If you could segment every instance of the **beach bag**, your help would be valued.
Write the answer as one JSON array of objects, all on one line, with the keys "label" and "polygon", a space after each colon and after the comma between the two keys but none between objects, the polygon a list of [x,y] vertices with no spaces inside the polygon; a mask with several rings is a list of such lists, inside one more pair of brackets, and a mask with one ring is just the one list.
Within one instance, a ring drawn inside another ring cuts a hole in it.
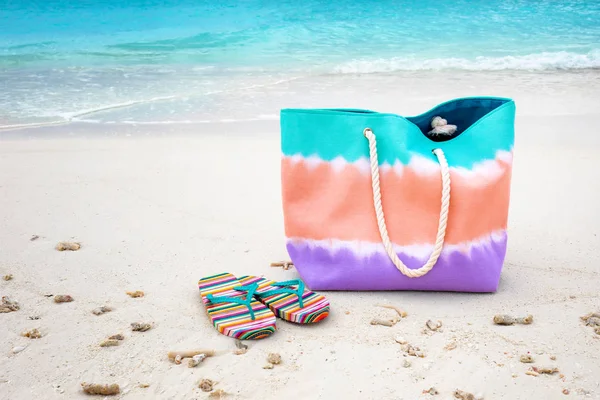
[{"label": "beach bag", "polygon": [[[281,167],[283,214],[288,253],[302,279],[312,290],[406,290],[484,292],[496,292],[507,248],[507,228],[514,136],[515,105],[513,99],[492,97],[468,97],[445,102],[418,116],[410,117],[359,109],[282,109],[280,115],[282,156]],[[430,134],[432,118],[440,116],[458,128],[452,136]]]}]

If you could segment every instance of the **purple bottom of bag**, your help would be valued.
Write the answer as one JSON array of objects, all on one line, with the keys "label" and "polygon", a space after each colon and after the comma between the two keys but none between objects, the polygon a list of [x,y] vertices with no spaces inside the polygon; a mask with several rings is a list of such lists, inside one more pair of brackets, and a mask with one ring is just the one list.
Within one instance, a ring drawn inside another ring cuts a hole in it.
[{"label": "purple bottom of bag", "polygon": [[[416,278],[407,278],[393,264],[384,251],[367,256],[359,255],[348,249],[333,249],[299,241],[289,241],[287,245],[288,252],[298,272],[309,288],[313,290],[338,290],[342,291],[383,290],[453,291],[460,292],[493,292],[497,290],[507,246],[507,237],[505,233],[496,236],[488,242],[472,245],[467,251],[457,250],[444,250],[432,270],[424,276]],[[398,253],[399,257],[408,268],[415,269],[421,267],[428,259],[421,259]]]}]

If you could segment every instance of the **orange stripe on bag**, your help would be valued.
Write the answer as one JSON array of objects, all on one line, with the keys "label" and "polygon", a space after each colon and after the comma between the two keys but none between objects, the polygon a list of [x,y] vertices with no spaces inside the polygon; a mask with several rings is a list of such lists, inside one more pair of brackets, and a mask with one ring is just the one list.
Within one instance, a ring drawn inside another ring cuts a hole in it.
[{"label": "orange stripe on bag", "polygon": [[[367,241],[380,243],[381,239],[374,210],[370,175],[351,164],[334,168],[327,162],[309,165],[303,161],[293,161],[285,156],[282,161],[282,183],[286,236],[318,240],[330,239]],[[409,166],[405,166],[400,175],[389,169],[380,173],[382,201],[391,240],[398,245],[433,243],[439,222],[441,187],[441,177],[437,174],[418,174]],[[477,239],[486,234],[506,228],[507,221],[512,168],[510,162],[497,158],[498,172],[482,184],[473,184],[473,178],[451,169],[452,193],[445,244],[456,244]]]}]

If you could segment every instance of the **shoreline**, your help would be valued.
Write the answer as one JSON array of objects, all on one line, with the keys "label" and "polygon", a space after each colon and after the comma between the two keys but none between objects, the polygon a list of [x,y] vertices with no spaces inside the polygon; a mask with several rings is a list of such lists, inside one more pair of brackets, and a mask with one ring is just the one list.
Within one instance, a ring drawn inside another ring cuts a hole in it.
[{"label": "shoreline", "polygon": [[[0,143],[5,142],[69,140],[83,140],[100,141],[110,139],[126,140],[151,139],[179,140],[184,139],[200,139],[207,136],[219,136],[251,139],[253,137],[267,137],[278,140],[280,134],[279,119],[265,120],[171,124],[109,124],[77,122],[41,127],[10,130],[0,130]],[[594,118],[597,114],[588,114],[547,116],[541,115],[517,115],[515,120],[516,138],[515,147],[518,152],[521,144],[542,147],[561,145],[570,148],[581,148],[600,144],[600,136],[590,133],[585,121]]]},{"label": "shoreline", "polygon": [[[396,73],[301,76],[267,82],[263,76],[260,84],[254,85],[229,83],[232,87],[193,94],[170,93],[146,99],[115,98],[92,106],[86,102],[79,103],[78,98],[82,93],[71,93],[72,98],[56,99],[57,105],[49,104],[42,114],[49,121],[38,121],[34,118],[0,117],[0,135],[10,132],[57,126],[88,124],[93,131],[97,123],[109,130],[115,126],[128,124],[142,126],[164,125],[167,129],[179,126],[185,129],[187,125],[278,120],[280,108],[315,107],[334,108],[338,107],[371,109],[376,111],[397,113],[408,116],[419,114],[442,102],[459,97],[480,96],[496,96],[513,98],[517,105],[517,116],[548,115],[587,115],[596,113],[597,93],[600,89],[600,70],[579,71],[456,71],[419,71]],[[80,104],[81,110],[73,109],[73,104]],[[70,107],[59,104],[68,100]]]}]

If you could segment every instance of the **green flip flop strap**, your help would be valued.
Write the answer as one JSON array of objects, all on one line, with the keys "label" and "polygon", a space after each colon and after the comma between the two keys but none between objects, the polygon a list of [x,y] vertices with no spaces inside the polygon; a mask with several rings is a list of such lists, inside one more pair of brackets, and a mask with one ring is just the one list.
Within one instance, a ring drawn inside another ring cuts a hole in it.
[{"label": "green flip flop strap", "polygon": [[[225,303],[233,303],[246,306],[248,309],[252,320],[255,320],[255,314],[252,308],[251,303],[258,287],[258,284],[253,284],[244,287],[243,291],[247,292],[245,300],[238,297],[220,296],[214,296],[211,294],[209,294],[205,297],[214,304]],[[234,287],[234,290],[238,290],[242,287]]]},{"label": "green flip flop strap", "polygon": [[[274,289],[262,292],[256,293],[257,296],[262,297],[266,297],[278,294],[295,294],[298,298],[300,308],[304,308],[303,297],[305,286],[303,281],[297,279],[295,280],[291,280],[279,282],[272,283],[271,285],[281,287],[280,289]],[[293,285],[297,285],[297,289],[288,288]]]}]

